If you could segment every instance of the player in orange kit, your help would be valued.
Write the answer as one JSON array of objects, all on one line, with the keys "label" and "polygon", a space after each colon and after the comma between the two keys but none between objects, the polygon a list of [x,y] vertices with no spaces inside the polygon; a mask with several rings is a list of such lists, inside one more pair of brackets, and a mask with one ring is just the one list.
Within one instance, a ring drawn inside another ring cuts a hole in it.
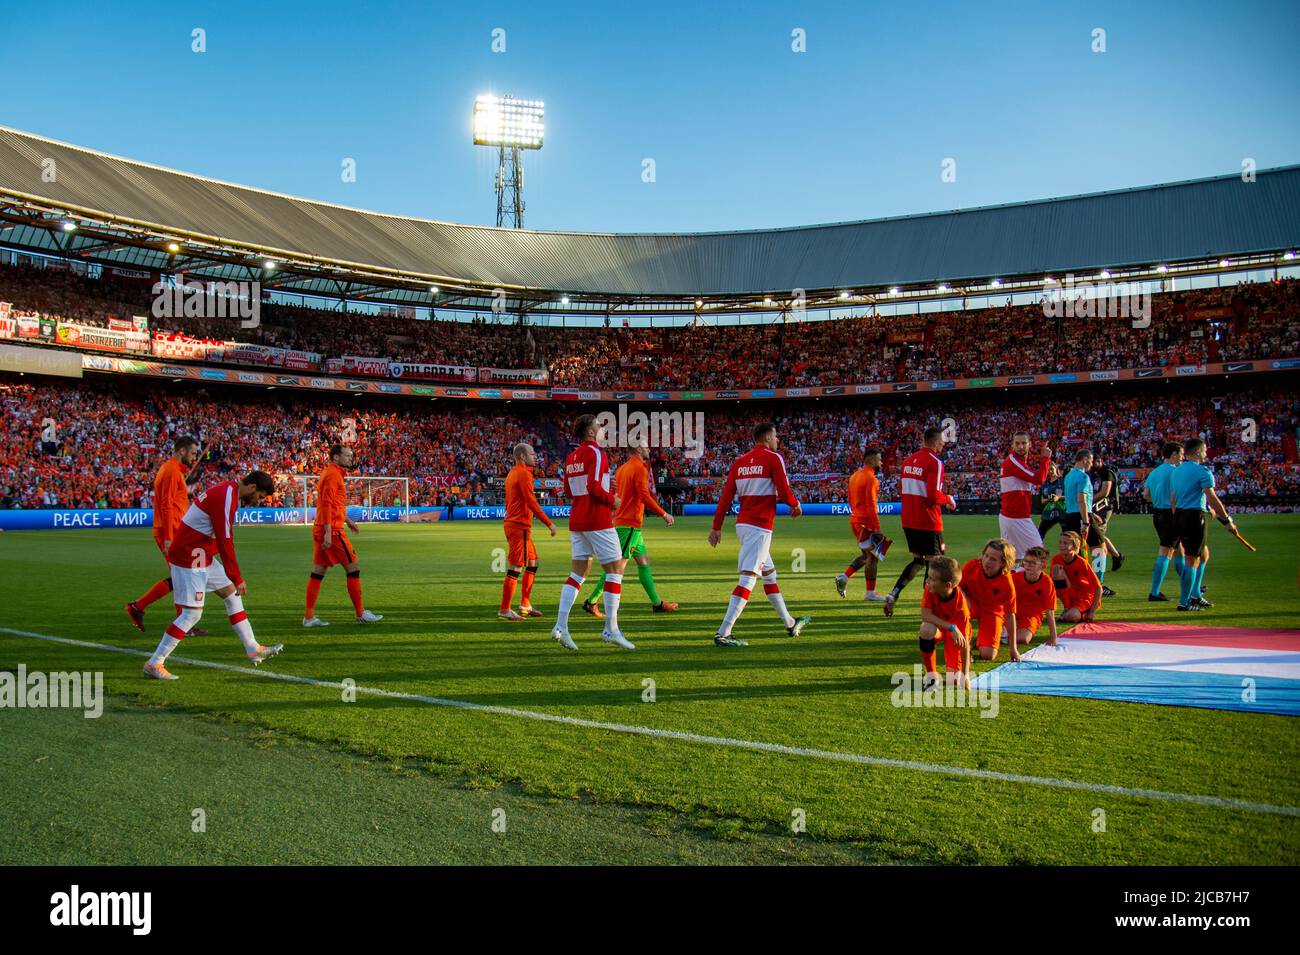
[{"label": "player in orange kit", "polygon": [[1060,535],[1059,552],[1051,561],[1053,581],[1064,609],[1059,619],[1063,622],[1093,621],[1101,602],[1101,584],[1089,561],[1079,556],[1082,539],[1076,531],[1065,531]]},{"label": "player in orange kit", "polygon": [[383,619],[383,615],[372,613],[364,607],[357,556],[344,529],[345,525],[354,533],[361,533],[358,525],[346,516],[345,473],[353,464],[353,451],[349,445],[335,444],[329,448],[329,462],[319,476],[315,524],[313,528],[313,563],[307,587],[303,626],[307,628],[329,626],[327,622],[316,616],[315,607],[323,579],[329,567],[340,563],[344,567],[347,590],[355,611],[357,624],[373,623]]},{"label": "player in orange kit", "polygon": [[922,689],[929,690],[937,684],[936,651],[938,643],[943,643],[946,682],[970,688],[970,608],[960,586],[962,574],[955,560],[947,557],[933,557],[928,563],[926,581],[921,603],[921,624],[919,634],[920,652],[926,673]]},{"label": "player in orange kit", "polygon": [[[1049,645],[1056,646],[1058,637],[1055,612],[1057,593],[1053,580],[1045,571],[1050,561],[1050,553],[1044,546],[1034,546],[1023,555],[1023,569],[1013,575],[1016,596],[1018,629],[1015,633],[1017,644],[1026,645],[1031,643],[1044,619],[1049,624]],[[1012,631],[1008,626],[1004,637],[1009,644]]]},{"label": "player in orange kit", "polygon": [[[161,466],[154,480],[153,511],[153,537],[165,560],[170,543],[175,537],[182,518],[189,506],[187,477],[193,470],[200,452],[200,442],[195,438],[186,436],[175,439],[171,456]],[[158,580],[144,595],[124,605],[126,612],[137,629],[145,633],[144,612],[147,607],[173,591],[169,566],[168,576]],[[191,632],[197,636],[206,635],[207,631],[196,628]]]},{"label": "player in orange kit", "polygon": [[[977,646],[981,659],[992,660],[996,658],[1004,626],[1012,632],[1017,632],[1017,610],[1016,593],[1011,571],[1015,563],[1015,549],[1007,540],[999,538],[987,541],[980,557],[969,560],[962,569],[961,587],[967,598],[971,613],[978,630]],[[1018,651],[1012,644],[1010,656],[1013,662],[1020,660]]]},{"label": "player in orange kit", "polygon": [[[649,458],[649,449],[643,443],[632,444],[629,458],[615,471],[615,493],[620,503],[614,514],[615,528],[624,557],[632,559],[636,565],[639,580],[651,603],[652,610],[659,613],[674,612],[680,606],[676,603],[662,600],[657,591],[642,531],[646,509],[662,518],[667,526],[674,525],[674,518],[664,510],[655,497],[650,485],[651,475],[646,462]],[[598,577],[593,589],[582,605],[584,611],[601,620],[604,616],[597,602],[603,593],[604,577]]]},{"label": "player in orange kit", "polygon": [[862,569],[865,588],[865,599],[869,601],[884,601],[884,596],[876,593],[876,579],[878,563],[892,542],[882,534],[878,512],[879,481],[878,477],[881,467],[881,451],[875,447],[865,450],[863,466],[851,475],[848,484],[848,500],[851,509],[850,527],[861,551],[834,581],[840,597],[846,597],[848,579]]},{"label": "player in orange kit", "polygon": [[[542,613],[531,606],[531,594],[539,564],[536,550],[532,538],[532,528],[534,515],[543,522],[553,538],[557,533],[556,527],[539,504],[535,496],[533,470],[537,462],[535,450],[528,443],[518,443],[513,450],[514,465],[505,480],[505,494],[506,502],[504,526],[508,547],[507,568],[498,616],[509,621],[518,622],[530,617],[541,617]],[[518,613],[511,606],[516,585],[522,575],[521,609]]]}]

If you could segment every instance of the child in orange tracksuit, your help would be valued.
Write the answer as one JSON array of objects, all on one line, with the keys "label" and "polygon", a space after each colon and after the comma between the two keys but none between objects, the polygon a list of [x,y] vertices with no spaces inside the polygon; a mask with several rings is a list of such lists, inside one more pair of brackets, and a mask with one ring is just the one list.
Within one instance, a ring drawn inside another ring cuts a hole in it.
[{"label": "child in orange tracksuit", "polygon": [[947,682],[970,688],[970,610],[965,596],[959,586],[962,576],[955,559],[936,556],[929,561],[926,585],[921,604],[921,624],[919,634],[920,651],[926,674],[922,689],[930,689],[938,683],[935,659],[937,644],[942,640]]},{"label": "child in orange tracksuit", "polygon": [[[992,660],[997,657],[1004,626],[1009,626],[1012,633],[1017,631],[1017,611],[1016,592],[1011,572],[1015,562],[1015,549],[1007,540],[999,538],[987,541],[980,557],[969,560],[962,569],[960,586],[967,598],[978,633],[977,646],[981,659]],[[1011,661],[1019,661],[1019,652],[1012,643],[1010,651]]]},{"label": "child in orange tracksuit", "polygon": [[1101,584],[1089,561],[1080,557],[1081,538],[1077,532],[1068,531],[1061,534],[1059,544],[1059,553],[1052,558],[1052,577],[1063,607],[1060,620],[1068,623],[1093,621],[1101,602]]},{"label": "child in orange tracksuit", "polygon": [[[1057,646],[1057,630],[1055,612],[1058,592],[1050,575],[1045,572],[1050,562],[1050,554],[1045,547],[1037,546],[1029,549],[1023,556],[1024,569],[1014,574],[1013,578],[1016,594],[1019,630],[1015,634],[1017,643],[1023,645],[1031,643],[1042,623],[1046,621],[1049,628],[1049,645]],[[1013,632],[1008,627],[1007,637],[1008,643]]]}]

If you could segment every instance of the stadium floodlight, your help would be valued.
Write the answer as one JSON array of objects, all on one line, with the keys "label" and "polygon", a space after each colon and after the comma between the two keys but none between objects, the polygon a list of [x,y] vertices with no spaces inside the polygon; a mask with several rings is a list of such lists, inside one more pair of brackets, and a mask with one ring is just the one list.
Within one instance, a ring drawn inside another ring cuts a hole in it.
[{"label": "stadium floodlight", "polygon": [[897,295],[900,291],[898,287],[890,287],[889,294],[893,295]]},{"label": "stadium floodlight", "polygon": [[264,261],[263,268],[268,271],[274,271],[276,268],[276,263],[270,259]]},{"label": "stadium floodlight", "polygon": [[1293,251],[1289,251],[1284,254],[1283,258],[1286,260],[1292,260],[1296,257],[1296,253]]},{"label": "stadium floodlight", "polygon": [[1229,259],[1225,258],[1219,262],[1220,267],[1225,268],[1229,267],[1231,263]]},{"label": "stadium floodlight", "polygon": [[66,232],[73,232],[77,230],[77,224],[70,220],[64,220],[61,224],[62,230]]},{"label": "stadium floodlight", "polygon": [[1168,272],[1168,265],[1161,264],[1157,269],[1159,273],[1163,274]]},{"label": "stadium floodlight", "polygon": [[544,101],[520,99],[509,95],[482,94],[475,99],[473,115],[473,141],[475,145],[490,146],[498,148],[498,169],[495,181],[497,200],[497,226],[523,227],[522,170],[521,150],[541,149],[544,141]]},{"label": "stadium floodlight", "polygon": [[440,293],[440,289],[438,286],[434,285],[429,287],[430,295],[436,296]]},{"label": "stadium floodlight", "polygon": [[1099,274],[1099,278],[1104,279],[1108,279],[1111,277],[1111,273],[1108,269],[1103,269]]},{"label": "stadium floodlight", "polygon": [[998,278],[991,279],[991,286],[996,287],[1002,287],[1002,280]]}]

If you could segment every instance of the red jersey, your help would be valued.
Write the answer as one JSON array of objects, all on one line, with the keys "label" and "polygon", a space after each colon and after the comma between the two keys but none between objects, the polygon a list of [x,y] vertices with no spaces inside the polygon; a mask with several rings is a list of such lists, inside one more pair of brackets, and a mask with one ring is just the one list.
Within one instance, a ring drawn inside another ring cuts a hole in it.
[{"label": "red jersey", "polygon": [[734,498],[740,496],[740,508],[736,522],[769,530],[773,528],[778,501],[794,508],[798,502],[790,486],[783,458],[777,453],[762,445],[758,445],[733,461],[713,518],[713,529],[720,530]]},{"label": "red jersey", "polygon": [[1017,615],[1025,620],[1034,619],[1041,620],[1046,613],[1055,609],[1057,601],[1057,593],[1052,579],[1047,572],[1042,573],[1036,581],[1030,583],[1026,577],[1026,572],[1022,570],[1013,575],[1018,610]]},{"label": "red jersey", "polygon": [[923,591],[921,606],[949,624],[956,624],[960,633],[968,638],[970,634],[971,609],[961,587],[956,587],[948,599],[940,598],[926,587]]},{"label": "red jersey", "polygon": [[565,458],[564,490],[572,503],[569,525],[571,531],[585,532],[613,528],[614,495],[610,491],[611,474],[609,457],[594,441],[585,441]]},{"label": "red jersey", "polygon": [[977,616],[990,615],[1006,617],[1012,614],[1018,614],[1016,589],[1011,574],[1004,572],[991,578],[985,574],[980,558],[972,558],[962,568],[961,590],[965,593],[972,613]]},{"label": "red jersey", "polygon": [[873,530],[880,529],[878,510],[879,481],[873,468],[864,466],[851,475],[848,484],[848,500],[851,510],[851,523]]},{"label": "red jersey", "polygon": [[1010,518],[1030,518],[1032,513],[1032,499],[1035,489],[1046,482],[1051,462],[1051,457],[1041,457],[1034,468],[1011,453],[1002,463],[1000,479],[1001,501],[1001,515]]},{"label": "red jersey", "polygon": [[901,469],[902,527],[917,530],[943,531],[943,525],[940,507],[946,504],[953,504],[953,499],[942,489],[943,479],[943,462],[932,452],[925,447],[906,458]]},{"label": "red jersey", "polygon": [[177,534],[172,541],[167,557],[170,563],[182,567],[200,566],[195,562],[201,560],[201,566],[208,567],[215,556],[220,555],[222,565],[230,580],[237,585],[243,581],[236,559],[232,535],[236,512],[240,504],[237,479],[215,485],[198,494],[181,520]]}]

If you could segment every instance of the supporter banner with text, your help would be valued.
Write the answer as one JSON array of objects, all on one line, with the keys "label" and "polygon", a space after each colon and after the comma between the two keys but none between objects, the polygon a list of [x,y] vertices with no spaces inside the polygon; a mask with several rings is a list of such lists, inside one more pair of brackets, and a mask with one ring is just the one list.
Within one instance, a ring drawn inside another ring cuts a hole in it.
[{"label": "supporter banner with text", "polygon": [[326,361],[326,370],[331,373],[352,374],[370,377],[467,383],[476,383],[478,370],[476,366],[447,365],[428,363],[395,362],[385,358],[357,356],[344,356]]},{"label": "supporter banner with text", "polygon": [[151,344],[148,335],[134,330],[126,331],[82,325],[76,323],[58,322],[56,330],[56,341],[62,345],[106,351],[150,354]]},{"label": "supporter banner with text", "polygon": [[[61,509],[0,510],[0,530],[101,529],[152,527],[153,512],[151,508],[106,508],[81,510]],[[236,523],[240,525],[269,525],[302,524],[314,519],[316,508],[270,508],[240,508],[236,514]],[[347,507],[348,517],[355,521],[378,522],[398,522],[443,509],[429,506],[407,507]]]},{"label": "supporter banner with text", "polygon": [[545,368],[534,369],[508,369],[479,367],[477,374],[477,382],[484,383],[518,384],[547,385],[550,376]]}]

